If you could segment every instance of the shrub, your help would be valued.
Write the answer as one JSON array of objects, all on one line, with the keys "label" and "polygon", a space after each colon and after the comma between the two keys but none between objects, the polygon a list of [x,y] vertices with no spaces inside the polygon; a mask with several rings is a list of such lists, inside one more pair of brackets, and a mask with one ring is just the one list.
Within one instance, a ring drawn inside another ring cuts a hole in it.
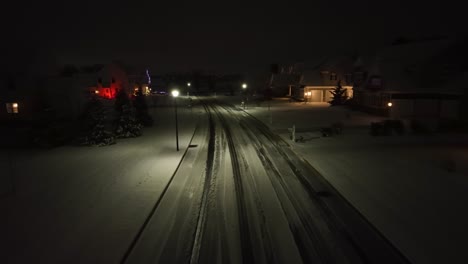
[{"label": "shrub", "polygon": [[380,122],[371,122],[370,130],[370,134],[373,136],[379,136],[383,134],[383,124]]},{"label": "shrub", "polygon": [[429,131],[428,127],[421,122],[422,121],[416,120],[411,120],[410,124],[411,130],[413,133],[418,134],[425,134],[429,133]]}]

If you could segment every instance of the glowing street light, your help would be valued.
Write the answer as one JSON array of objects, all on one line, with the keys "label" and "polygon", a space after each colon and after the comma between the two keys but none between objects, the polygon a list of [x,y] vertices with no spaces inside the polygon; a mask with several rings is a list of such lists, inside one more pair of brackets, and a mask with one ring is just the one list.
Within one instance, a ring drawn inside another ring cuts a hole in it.
[{"label": "glowing street light", "polygon": [[173,90],[171,93],[174,98],[175,114],[176,133],[176,147],[177,151],[179,151],[179,147],[178,132],[178,125],[177,108],[177,102],[176,100],[179,95],[179,91],[177,90]]},{"label": "glowing street light", "polygon": [[391,120],[392,117],[392,106],[393,106],[392,102],[388,102],[387,104],[388,108],[388,115]]},{"label": "glowing street light", "polygon": [[244,82],[241,86],[244,91],[244,100],[242,102],[243,108],[245,111],[247,100],[247,92],[246,94],[247,84],[245,83]]}]

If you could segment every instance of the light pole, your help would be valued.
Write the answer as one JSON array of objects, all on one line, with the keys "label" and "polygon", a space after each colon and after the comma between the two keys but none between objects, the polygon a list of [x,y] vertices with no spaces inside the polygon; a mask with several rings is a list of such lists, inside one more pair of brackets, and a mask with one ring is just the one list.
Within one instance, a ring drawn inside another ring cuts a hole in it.
[{"label": "light pole", "polygon": [[176,145],[177,151],[179,151],[179,147],[178,132],[178,124],[177,107],[177,102],[176,100],[179,94],[179,91],[177,90],[173,90],[172,93],[173,98],[174,96],[175,115],[176,133]]},{"label": "light pole", "polygon": [[187,96],[189,96],[190,86],[191,88],[191,83],[189,82],[187,82],[188,91],[187,92]]},{"label": "light pole", "polygon": [[389,119],[392,119],[392,113],[391,112],[393,104],[392,102],[388,102],[387,105],[389,110],[388,111],[389,115],[388,113],[389,116]]},{"label": "light pole", "polygon": [[244,94],[244,96],[243,107],[245,111],[247,100],[247,95],[246,88],[247,90],[247,85],[248,84],[244,83],[243,82],[242,87]]}]

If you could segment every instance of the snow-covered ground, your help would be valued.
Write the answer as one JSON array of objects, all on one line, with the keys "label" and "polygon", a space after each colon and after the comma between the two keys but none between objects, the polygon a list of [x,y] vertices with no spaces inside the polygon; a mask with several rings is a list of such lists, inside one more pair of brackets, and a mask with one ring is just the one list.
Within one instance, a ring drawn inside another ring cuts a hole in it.
[{"label": "snow-covered ground", "polygon": [[188,109],[182,97],[178,108],[180,151],[176,151],[174,108],[170,105],[151,109],[155,122],[153,127],[144,129],[143,137],[119,140],[116,145],[104,147],[78,147],[66,146],[50,150],[0,150],[0,212],[0,232],[1,236],[0,263],[118,263],[177,167],[194,132],[201,109]]},{"label": "snow-covered ground", "polygon": [[[246,106],[246,111],[261,120],[279,134],[291,145],[292,149],[302,156],[314,167],[388,239],[413,263],[467,263],[468,214],[465,204],[468,200],[468,135],[434,135],[419,136],[411,134],[375,137],[369,134],[370,122],[385,119],[339,107],[330,107],[325,103],[309,103],[289,102],[285,99],[275,99],[270,106],[270,111],[266,102],[259,106],[251,102]],[[344,124],[343,134],[331,137],[322,137],[318,130],[323,127],[339,121]],[[304,142],[292,142],[288,130],[295,125],[297,133],[296,138],[303,136]],[[240,99],[236,97],[218,97],[240,107]]]},{"label": "snow-covered ground", "polygon": [[[50,150],[0,150],[0,230],[1,236],[0,263],[118,263],[177,166],[192,136],[202,109],[195,107],[191,110],[183,106],[182,98],[179,110],[179,135],[181,151],[175,151],[174,110],[172,106],[152,108],[156,126],[144,129],[144,137],[121,140],[115,145],[104,147],[62,147]],[[408,134],[401,136],[373,137],[369,135],[368,126],[372,122],[383,118],[317,103],[302,104],[276,98],[272,103],[269,111],[266,102],[261,106],[247,105],[246,111],[266,123],[289,143],[294,151],[301,155],[313,166],[384,235],[414,263],[465,263],[467,258],[468,216],[464,204],[468,199],[468,156],[467,137],[448,135],[417,136]],[[342,120],[345,132],[341,135],[324,138],[316,131],[320,128]],[[288,130],[294,125],[305,141],[297,143],[290,141]],[[239,105],[240,97],[217,97]]]}]

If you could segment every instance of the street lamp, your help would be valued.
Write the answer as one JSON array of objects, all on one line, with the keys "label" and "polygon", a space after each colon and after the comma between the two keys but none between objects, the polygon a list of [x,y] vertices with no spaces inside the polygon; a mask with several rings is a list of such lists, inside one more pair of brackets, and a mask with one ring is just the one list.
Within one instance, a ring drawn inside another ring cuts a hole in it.
[{"label": "street lamp", "polygon": [[187,92],[187,96],[189,96],[189,94],[191,83],[189,82],[187,82],[188,91]]},{"label": "street lamp", "polygon": [[177,102],[176,100],[179,94],[179,91],[177,90],[173,90],[171,93],[174,98],[175,114],[176,133],[176,145],[177,151],[179,151],[179,147],[178,132],[178,125],[177,108]]},{"label": "street lamp", "polygon": [[392,112],[391,114],[392,106],[393,106],[392,102],[388,102],[387,104],[389,111],[388,109],[388,113],[390,120],[392,117]]},{"label": "street lamp", "polygon": [[243,83],[242,86],[241,86],[244,91],[244,98],[243,105],[244,111],[246,107],[247,95],[246,91],[247,87],[247,84],[245,83]]}]

